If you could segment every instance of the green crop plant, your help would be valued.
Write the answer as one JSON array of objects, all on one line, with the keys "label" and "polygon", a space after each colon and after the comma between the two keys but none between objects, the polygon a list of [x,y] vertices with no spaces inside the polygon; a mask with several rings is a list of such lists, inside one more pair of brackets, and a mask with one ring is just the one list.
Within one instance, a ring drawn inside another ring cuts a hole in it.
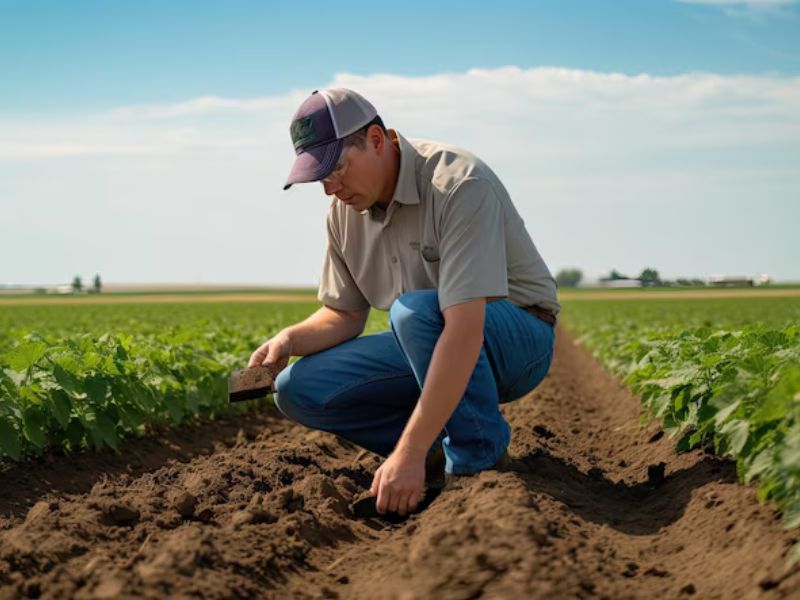
[{"label": "green crop plant", "polygon": [[[212,418],[219,412],[249,410],[255,402],[233,405],[227,402],[227,377],[232,370],[245,366],[251,353],[259,344],[285,326],[300,321],[320,306],[311,301],[294,303],[220,303],[4,306],[0,303],[0,457],[21,460],[51,448],[71,452],[87,447],[116,447],[122,437],[147,433],[151,427],[182,423],[188,419]],[[386,329],[386,313],[373,311],[366,333]]]},{"label": "green crop plant", "polygon": [[[786,528],[800,527],[800,298],[753,298],[720,300],[573,301],[565,304],[564,317],[569,329],[639,396],[644,406],[643,422],[653,417],[661,419],[664,431],[677,439],[677,450],[684,451],[708,443],[717,454],[734,458],[742,482],[758,481],[760,499],[774,501],[784,514]],[[793,549],[792,561],[800,560],[800,544]]]}]

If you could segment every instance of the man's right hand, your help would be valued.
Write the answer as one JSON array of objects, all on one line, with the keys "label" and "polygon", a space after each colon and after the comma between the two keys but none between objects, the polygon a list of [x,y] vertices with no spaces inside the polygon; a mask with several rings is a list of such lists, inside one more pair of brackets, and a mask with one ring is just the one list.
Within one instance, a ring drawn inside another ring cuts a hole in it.
[{"label": "man's right hand", "polygon": [[265,342],[257,349],[253,352],[248,363],[248,367],[263,366],[269,367],[274,377],[287,366],[291,353],[291,341],[285,331],[281,331],[273,337]]}]

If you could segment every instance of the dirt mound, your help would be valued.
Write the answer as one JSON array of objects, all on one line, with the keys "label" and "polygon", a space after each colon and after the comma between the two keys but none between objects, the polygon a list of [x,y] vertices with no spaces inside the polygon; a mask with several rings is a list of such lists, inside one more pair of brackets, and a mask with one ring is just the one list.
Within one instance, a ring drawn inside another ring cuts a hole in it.
[{"label": "dirt mound", "polygon": [[71,459],[52,457],[0,472],[0,598],[35,597],[117,598],[133,596],[231,598],[411,598],[606,597],[790,598],[800,594],[800,570],[785,568],[785,555],[796,537],[781,530],[779,517],[768,507],[758,505],[754,490],[737,485],[733,465],[700,451],[678,456],[656,426],[638,427],[639,404],[561,330],[552,371],[534,394],[503,407],[514,431],[511,468],[458,479],[423,512],[400,524],[353,519],[349,504],[368,488],[379,458],[333,436],[296,427],[273,412],[223,420],[128,443],[122,455],[87,455]]}]

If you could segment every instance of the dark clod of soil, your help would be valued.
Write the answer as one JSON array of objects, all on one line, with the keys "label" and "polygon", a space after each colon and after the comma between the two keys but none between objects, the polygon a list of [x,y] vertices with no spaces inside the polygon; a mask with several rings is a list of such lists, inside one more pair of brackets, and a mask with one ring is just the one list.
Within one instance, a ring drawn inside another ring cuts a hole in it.
[{"label": "dark clod of soil", "polygon": [[657,464],[649,465],[647,469],[647,483],[651,486],[658,486],[665,482],[665,473],[666,463],[661,462]]},{"label": "dark clod of soil", "polygon": [[197,500],[195,496],[184,490],[173,495],[172,502],[173,506],[181,516],[187,519],[193,517],[197,506]]},{"label": "dark clod of soil", "polygon": [[101,505],[101,509],[104,521],[120,525],[130,525],[139,520],[140,516],[140,512],[131,505],[119,502],[109,502]]},{"label": "dark clod of soil", "polygon": [[547,428],[540,424],[538,424],[533,427],[533,431],[535,435],[544,439],[551,439],[555,437],[555,434],[553,433]]}]

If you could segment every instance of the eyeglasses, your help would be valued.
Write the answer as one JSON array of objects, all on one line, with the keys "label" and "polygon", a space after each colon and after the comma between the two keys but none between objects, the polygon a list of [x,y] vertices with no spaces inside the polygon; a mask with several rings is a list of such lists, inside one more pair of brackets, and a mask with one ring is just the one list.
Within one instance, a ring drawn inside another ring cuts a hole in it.
[{"label": "eyeglasses", "polygon": [[337,181],[340,181],[347,171],[349,163],[346,159],[348,151],[350,147],[346,146],[342,150],[336,165],[329,175],[321,180],[324,183],[332,184]]}]

